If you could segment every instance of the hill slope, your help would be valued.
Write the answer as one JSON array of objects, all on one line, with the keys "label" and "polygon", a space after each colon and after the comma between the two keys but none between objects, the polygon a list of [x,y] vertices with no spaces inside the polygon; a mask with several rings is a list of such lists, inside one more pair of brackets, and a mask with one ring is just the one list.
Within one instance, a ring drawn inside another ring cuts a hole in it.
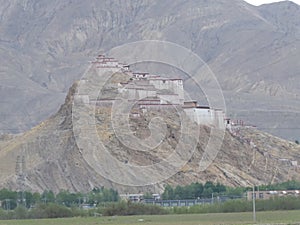
[{"label": "hill slope", "polygon": [[[196,181],[203,182],[208,181],[220,182],[227,185],[236,186],[243,186],[255,184],[280,182],[292,179],[299,179],[299,145],[278,138],[250,127],[235,126],[231,132],[226,131],[222,147],[213,163],[204,171],[199,170],[199,163],[204,153],[208,140],[211,136],[211,128],[204,126],[200,127],[199,140],[194,152],[179,152],[179,157],[187,163],[180,166],[174,175],[154,185],[148,185],[141,187],[133,187],[110,181],[116,179],[116,174],[120,174],[125,184],[127,180],[135,179],[138,185],[140,177],[135,177],[135,171],[127,172],[114,167],[108,161],[106,171],[111,171],[105,174],[89,161],[93,160],[98,164],[103,163],[103,155],[96,155],[101,149],[95,149],[94,155],[88,152],[90,145],[95,147],[95,141],[89,134],[91,130],[91,124],[81,124],[80,129],[85,135],[87,146],[78,148],[78,133],[74,132],[74,118],[79,118],[85,115],[75,113],[73,106],[74,96],[77,91],[78,83],[75,83],[70,89],[65,102],[56,114],[34,128],[22,135],[11,137],[3,137],[0,142],[0,167],[1,171],[0,180],[1,187],[7,187],[15,189],[21,189],[23,184],[27,190],[40,191],[47,189],[57,192],[62,189],[67,189],[73,191],[87,191],[93,188],[102,186],[115,188],[124,193],[142,190],[160,190],[165,183],[185,185]],[[95,109],[84,106],[90,113],[95,112],[95,122],[99,139],[102,140],[103,146],[121,165],[136,165],[139,169],[142,166],[153,165],[167,159],[180,143],[179,138],[182,119],[178,117],[177,110],[151,111],[138,118],[131,118],[131,128],[139,139],[143,139],[149,137],[149,124],[152,118],[162,117],[166,124],[165,137],[158,147],[148,151],[135,150],[127,145],[122,144],[111,124],[111,108],[102,106]],[[191,130],[185,144],[192,143],[196,136],[197,125],[188,121]],[[151,180],[156,180],[165,170],[174,168],[172,164],[168,164],[158,173],[149,175]],[[107,89],[112,93],[117,84],[115,83]],[[180,146],[191,150],[193,146]],[[24,176],[22,181],[20,175]],[[95,69],[91,68],[90,73]]]}]

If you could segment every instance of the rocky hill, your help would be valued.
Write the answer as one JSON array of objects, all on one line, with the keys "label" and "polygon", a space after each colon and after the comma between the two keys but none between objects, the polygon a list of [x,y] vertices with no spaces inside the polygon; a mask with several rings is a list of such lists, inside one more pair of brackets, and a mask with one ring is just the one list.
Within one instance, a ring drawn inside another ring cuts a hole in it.
[{"label": "rocky hill", "polygon": [[[56,192],[63,189],[74,191],[87,191],[93,188],[102,186],[115,188],[124,193],[145,190],[160,191],[165,183],[185,185],[195,181],[204,182],[208,180],[234,186],[245,186],[255,184],[280,182],[292,179],[299,180],[300,146],[260,131],[252,127],[242,126],[233,126],[231,130],[225,130],[223,143],[216,157],[206,169],[201,170],[199,164],[205,155],[208,142],[210,138],[219,138],[223,136],[212,132],[214,127],[199,126],[185,117],[179,117],[180,109],[174,110],[152,110],[137,117],[131,112],[129,120],[130,129],[137,140],[145,140],[149,137],[156,124],[151,122],[158,117],[165,123],[164,129],[156,129],[164,132],[164,137],[158,145],[149,150],[142,149],[137,143],[130,143],[124,144],[124,136],[126,141],[127,134],[123,133],[123,137],[119,136],[122,127],[117,128],[113,126],[111,119],[112,108],[108,106],[92,106],[86,103],[80,106],[84,110],[76,111],[74,106],[80,82],[76,82],[70,89],[64,103],[56,114],[24,134],[16,136],[2,136],[0,143],[0,188],[5,187],[38,191],[48,189]],[[102,96],[113,98],[117,86],[119,82],[129,78],[117,73],[107,84],[103,90]],[[79,120],[87,115],[94,115],[94,122],[79,124]],[[156,165],[156,173],[147,173],[147,166],[151,167]],[[186,137],[181,127],[183,123],[187,123],[188,131]],[[83,142],[79,146],[78,135],[84,135]],[[97,141],[93,137],[92,128],[94,125],[97,136]],[[104,151],[109,152],[111,158],[106,158]],[[88,73],[95,73],[95,68],[91,67]],[[134,166],[135,169],[126,170],[127,166]],[[96,143],[101,140],[102,146]],[[183,135],[184,143],[180,140]],[[92,84],[98,84],[93,80]],[[164,171],[172,171],[168,174]],[[183,163],[177,165],[178,161]],[[116,168],[115,160],[118,164]]]},{"label": "rocky hill", "polygon": [[287,1],[255,7],[241,0],[217,0],[213,1],[201,0],[168,0],[164,1],[134,0],[119,1],[101,0],[81,1],[55,0],[51,1],[39,0],[10,1],[0,0],[0,97],[0,133],[18,133],[29,129],[56,112],[63,101],[71,84],[80,77],[88,66],[87,62],[100,52],[104,52],[118,45],[134,41],[151,39],[171,41],[190,49],[199,55],[210,67],[217,77],[224,92],[227,106],[230,116],[257,125],[261,129],[291,140],[298,139],[300,111],[299,101],[300,41],[299,17],[300,7],[292,2]]}]

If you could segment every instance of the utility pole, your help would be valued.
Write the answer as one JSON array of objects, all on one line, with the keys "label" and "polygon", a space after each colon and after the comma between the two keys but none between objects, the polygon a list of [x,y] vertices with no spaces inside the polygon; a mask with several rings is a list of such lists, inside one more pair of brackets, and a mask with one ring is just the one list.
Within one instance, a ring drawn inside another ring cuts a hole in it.
[{"label": "utility pole", "polygon": [[255,206],[256,200],[255,191],[255,187],[253,184],[253,191],[252,195],[253,201],[253,222],[256,223],[256,204]]},{"label": "utility pole", "polygon": [[78,197],[78,205],[81,209],[81,197]]},{"label": "utility pole", "polygon": [[11,200],[9,199],[5,199],[6,206],[6,210],[9,211],[10,209],[10,202]]}]

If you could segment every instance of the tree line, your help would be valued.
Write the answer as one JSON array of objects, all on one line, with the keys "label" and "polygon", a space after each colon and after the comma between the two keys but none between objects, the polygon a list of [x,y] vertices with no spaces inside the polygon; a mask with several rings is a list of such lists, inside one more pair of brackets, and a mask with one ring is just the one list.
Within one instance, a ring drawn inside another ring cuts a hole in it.
[{"label": "tree line", "polygon": [[[186,207],[187,206],[179,207],[171,207],[165,208],[155,205],[150,205],[139,203],[135,203],[122,201],[104,204],[92,209],[84,209],[72,206],[73,207],[68,207],[54,203],[40,203],[31,209],[28,209],[23,206],[18,206],[13,210],[7,211],[0,208],[0,220],[5,219],[31,219],[54,218],[77,217],[106,216],[118,216],[141,215],[151,215],[174,214],[183,214],[218,213],[241,212],[248,212],[252,211],[252,202],[244,199],[237,200],[233,200],[224,202],[217,202],[213,204],[203,204]],[[256,211],[262,211],[287,210],[300,210],[300,203],[299,198],[291,196],[287,197],[277,197],[267,200],[256,200]]]},{"label": "tree line", "polygon": [[[164,200],[183,200],[188,199],[207,198],[211,198],[215,196],[223,196],[240,197],[244,196],[245,192],[252,190],[252,187],[229,187],[219,183],[214,184],[214,183],[209,181],[204,184],[198,183],[193,183],[189,185],[172,187],[171,185],[166,185],[163,193],[161,197]],[[283,190],[300,190],[300,181],[288,181],[281,183],[256,186],[255,185],[255,190],[262,190],[260,191],[268,190],[272,190],[276,191]]]},{"label": "tree line", "polygon": [[[49,204],[51,203],[64,206],[71,208],[72,207],[93,206],[98,206],[104,203],[120,202],[120,198],[119,193],[115,190],[102,187],[100,188],[95,188],[91,191],[87,193],[74,193],[64,190],[56,194],[54,192],[47,190],[42,193],[33,193],[28,191],[20,192],[4,189],[0,190],[0,205],[3,210],[12,210],[19,206],[23,206],[26,208],[32,208],[39,204]],[[198,183],[193,183],[189,185],[172,187],[171,185],[166,185],[164,191],[160,197],[164,200],[180,200],[187,199],[210,198],[220,196],[224,196],[243,197],[246,191],[251,191],[253,187],[229,187],[219,183],[214,183],[209,181],[204,184]],[[288,181],[283,183],[263,185],[254,188],[261,190],[300,190],[300,181]],[[145,198],[150,198],[153,196],[149,193],[145,193]]]},{"label": "tree line", "polygon": [[210,198],[214,193],[218,194],[227,192],[226,191],[226,186],[223,185],[219,183],[215,184],[214,183],[209,181],[204,184],[204,185],[200,183],[193,183],[189,185],[183,186],[177,186],[174,188],[170,185],[166,185],[164,191],[162,195],[162,199],[167,200],[176,200],[189,199],[206,198]]},{"label": "tree line", "polygon": [[82,206],[83,204],[90,205],[97,205],[104,202],[115,202],[119,201],[119,195],[117,191],[112,189],[107,189],[103,187],[99,188],[95,188],[91,191],[87,193],[72,193],[68,191],[64,190],[56,194],[52,191],[47,190],[40,194],[36,192],[32,193],[28,191],[21,192],[8,190],[9,189],[4,189],[0,190],[0,197],[1,207],[6,210],[11,210],[16,208],[17,206],[22,205],[27,208],[30,208],[37,204],[43,203],[44,204],[50,203],[54,203],[68,207],[77,206]]},{"label": "tree line", "polygon": [[[55,195],[54,192],[48,190],[41,193],[32,193],[27,191],[23,192],[12,191],[7,189],[0,190],[0,197],[1,205],[3,209],[10,210],[15,209],[18,205],[22,205],[26,207],[26,208],[30,208],[38,204],[43,203],[43,204],[52,203],[68,207],[85,205],[96,206],[102,203],[107,202],[118,202],[120,199],[118,192],[112,189],[108,189],[101,187],[103,188],[94,188],[91,192],[87,193],[72,193],[68,191],[64,190]],[[165,200],[182,199],[210,198],[213,194],[220,194],[232,189],[219,183],[215,184],[212,182],[206,182],[204,185],[200,183],[193,183],[189,185],[185,186],[178,186],[174,188],[169,185],[166,186],[164,191],[161,198]],[[149,194],[145,194],[145,198],[151,198],[152,195],[148,193]],[[240,193],[235,193],[241,195],[242,193],[238,192]]]}]

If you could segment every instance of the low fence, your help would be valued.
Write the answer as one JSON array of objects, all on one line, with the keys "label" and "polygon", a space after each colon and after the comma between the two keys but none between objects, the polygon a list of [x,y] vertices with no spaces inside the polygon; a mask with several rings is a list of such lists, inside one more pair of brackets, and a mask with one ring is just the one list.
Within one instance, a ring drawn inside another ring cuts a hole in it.
[{"label": "low fence", "polygon": [[210,198],[196,199],[176,200],[162,200],[148,199],[144,199],[142,202],[146,204],[150,204],[157,205],[164,207],[172,207],[191,206],[205,204],[209,204],[220,203],[235,199],[245,199],[245,197],[239,196],[216,196],[218,197]]}]

